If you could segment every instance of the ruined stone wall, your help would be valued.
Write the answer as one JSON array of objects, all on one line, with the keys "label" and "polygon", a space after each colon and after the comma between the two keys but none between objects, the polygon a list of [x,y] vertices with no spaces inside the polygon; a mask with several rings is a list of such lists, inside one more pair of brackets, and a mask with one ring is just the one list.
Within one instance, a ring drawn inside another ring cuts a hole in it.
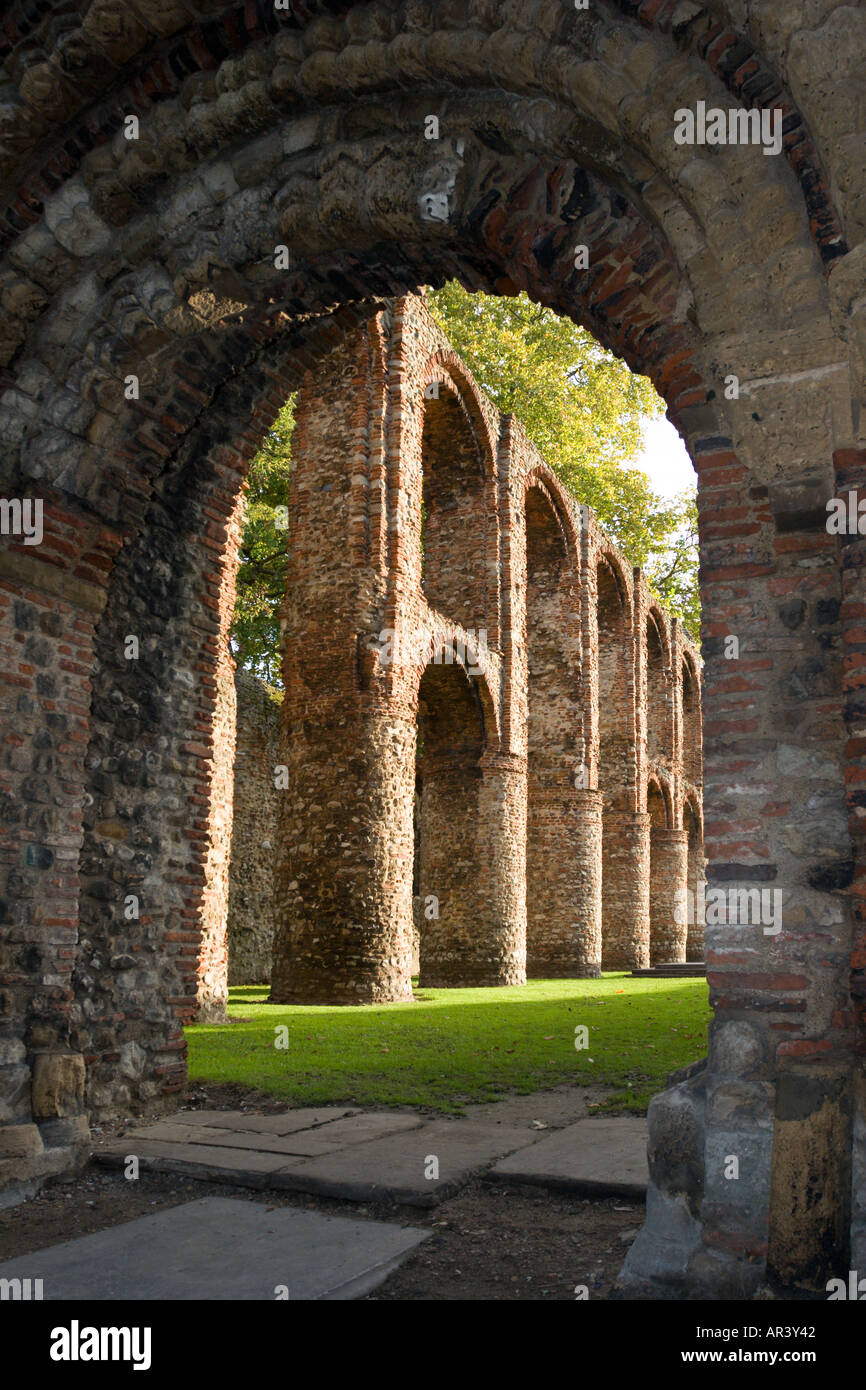
[{"label": "ruined stone wall", "polygon": [[[0,790],[0,857],[5,884],[0,906],[3,972],[0,999],[3,1032],[0,1049],[0,1186],[27,1184],[66,1169],[87,1151],[89,1131],[84,1100],[85,1071],[74,979],[79,954],[78,859],[82,841],[80,807],[75,796],[61,791],[79,786],[84,774],[95,624],[105,601],[100,587],[117,540],[109,531],[84,525],[58,501],[45,506],[45,533],[37,561],[30,548],[12,546],[4,554],[5,570],[0,572],[0,720],[3,742]],[[67,551],[83,551],[88,557],[79,576],[57,583]],[[120,874],[105,883],[103,911],[111,911],[122,897]],[[117,956],[106,956],[103,969],[117,972],[131,963]],[[26,583],[11,583],[7,574],[17,561]],[[108,833],[121,830],[115,821]]]},{"label": "ruined stone wall", "polygon": [[[405,997],[411,973],[413,879],[425,910],[416,914],[421,985],[516,984],[530,974],[576,976],[686,959],[686,921],[675,913],[688,882],[680,684],[687,669],[692,676],[690,733],[698,729],[699,685],[697,655],[681,629],[660,611],[640,573],[631,574],[588,510],[566,494],[517,421],[499,415],[448,346],[421,300],[406,296],[309,373],[298,396],[289,513],[282,752],[290,772],[280,805],[274,1000],[308,1002]],[[649,775],[665,790],[663,822],[653,839],[646,802]],[[700,804],[700,749],[688,755]]]},{"label": "ruined stone wall", "polygon": [[236,742],[234,764],[233,816],[227,921],[228,985],[269,983],[276,916],[274,870],[277,848],[279,794],[275,787],[275,769],[279,761],[279,736],[282,693],[240,669],[235,676],[237,699]]}]

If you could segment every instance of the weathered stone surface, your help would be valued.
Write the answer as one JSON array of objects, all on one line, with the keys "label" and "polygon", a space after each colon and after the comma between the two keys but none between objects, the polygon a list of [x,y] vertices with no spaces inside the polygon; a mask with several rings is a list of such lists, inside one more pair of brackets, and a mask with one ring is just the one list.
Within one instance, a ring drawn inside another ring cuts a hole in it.
[{"label": "weathered stone surface", "polygon": [[540,1139],[529,1148],[524,1148],[495,1164],[489,1174],[491,1180],[529,1184],[581,1193],[643,1197],[647,1188],[647,1125],[642,1118],[632,1117],[587,1118]]},{"label": "weathered stone surface", "polygon": [[5,1159],[28,1156],[42,1153],[44,1147],[39,1129],[34,1123],[24,1125],[8,1125],[0,1129],[0,1158]]},{"label": "weathered stone surface", "polygon": [[[422,1229],[287,1208],[267,1208],[261,1203],[218,1197],[208,1197],[39,1251],[40,1272],[46,1300],[271,1300],[345,1300],[364,1296],[386,1278],[402,1258],[430,1233]],[[34,1258],[30,1256],[0,1264],[0,1278],[27,1277]]]},{"label": "weathered stone surface", "polygon": [[33,1061],[32,1074],[32,1104],[34,1116],[38,1118],[52,1118],[78,1115],[83,1101],[85,1081],[85,1063],[82,1055],[68,1053],[38,1053]]},{"label": "weathered stone surface", "polygon": [[[299,1160],[285,1166],[278,1181],[299,1190],[359,1201],[383,1200],[419,1207],[432,1207],[460,1189],[472,1175],[485,1169],[503,1153],[532,1143],[534,1135],[526,1130],[481,1125],[466,1121],[434,1121],[411,1133],[382,1138],[340,1150],[323,1157]],[[439,1166],[434,1171],[431,1160]]]},{"label": "weathered stone surface", "polygon": [[280,798],[274,784],[274,769],[281,760],[279,753],[280,710],[283,692],[272,689],[240,669],[235,677],[237,695],[236,742],[234,765],[233,817],[227,913],[228,985],[269,983],[276,914],[274,871],[278,854],[278,814]]}]

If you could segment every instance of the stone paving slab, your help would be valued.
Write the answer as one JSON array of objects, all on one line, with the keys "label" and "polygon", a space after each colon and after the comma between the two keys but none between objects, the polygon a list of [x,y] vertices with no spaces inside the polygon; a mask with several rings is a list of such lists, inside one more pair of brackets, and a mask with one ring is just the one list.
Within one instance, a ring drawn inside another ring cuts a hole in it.
[{"label": "stone paving slab", "polygon": [[176,1124],[201,1125],[210,1128],[224,1128],[281,1135],[319,1126],[345,1117],[364,1113],[359,1107],[337,1106],[305,1107],[270,1114],[258,1114],[245,1111],[179,1111],[164,1122]]},{"label": "stone paving slab", "polygon": [[[141,1144],[162,1143],[199,1146],[205,1148],[213,1146],[255,1152],[280,1154],[284,1156],[309,1156],[324,1155],[344,1146],[346,1141],[331,1141],[326,1138],[327,1127],[286,1134],[276,1134],[245,1132],[199,1126],[185,1126],[166,1122],[138,1130],[119,1143],[132,1142]],[[133,1148],[127,1152],[138,1152]]]},{"label": "stone paving slab", "polygon": [[648,1182],[647,1139],[647,1121],[644,1117],[585,1118],[540,1139],[536,1143],[496,1162],[488,1175],[488,1180],[503,1182],[526,1183],[595,1195],[645,1196]]},{"label": "stone paving slab", "polygon": [[[318,1158],[289,1165],[277,1175],[278,1184],[319,1195],[358,1201],[388,1201],[418,1207],[432,1207],[453,1195],[473,1177],[502,1154],[534,1142],[536,1136],[532,1131],[478,1125],[469,1122],[444,1120],[427,1123],[416,1132],[393,1135]],[[438,1178],[426,1178],[425,1170],[431,1157],[438,1159]]]},{"label": "stone paving slab", "polygon": [[125,1148],[127,1153],[140,1152],[130,1144],[148,1145],[152,1142],[231,1148],[290,1156],[317,1156],[389,1135],[420,1128],[424,1122],[421,1116],[396,1112],[358,1112],[327,1123],[321,1122],[311,1128],[294,1129],[289,1132],[271,1133],[250,1130],[244,1117],[235,1118],[230,1126],[219,1128],[202,1124],[188,1125],[178,1116],[138,1128],[123,1138],[113,1141],[107,1148],[114,1151]]},{"label": "stone paving slab", "polygon": [[[323,1120],[324,1109],[306,1111],[309,1127],[282,1134],[250,1130],[250,1120],[301,1118],[302,1112],[286,1112],[286,1116],[250,1116],[242,1112],[202,1112],[188,1125],[184,1113],[131,1131],[97,1150],[95,1160],[107,1166],[122,1166],[127,1156],[135,1153],[144,1169],[177,1172],[201,1179],[257,1188],[285,1189],[361,1202],[382,1200],[428,1208],[450,1197],[475,1175],[484,1171],[489,1180],[523,1182],[596,1194],[642,1196],[647,1186],[646,1121],[634,1117],[581,1119],[557,1129],[537,1128],[538,1119],[528,1120],[531,1104],[515,1123],[505,1123],[505,1112],[492,1107],[490,1117],[465,1119],[428,1119],[414,1112],[346,1112],[333,1106],[334,1120]],[[438,1160],[438,1177],[425,1177],[430,1157]],[[204,1124],[204,1118],[220,1115],[220,1126]]]},{"label": "stone paving slab", "polygon": [[403,1133],[421,1128],[425,1124],[423,1115],[398,1112],[365,1112],[327,1125],[316,1133],[331,1144],[351,1145],[385,1137],[390,1134]]},{"label": "stone paving slab", "polygon": [[127,1155],[136,1155],[143,1170],[174,1172],[192,1177],[258,1188],[276,1187],[275,1177],[290,1159],[287,1155],[232,1148],[152,1140],[137,1141],[132,1134],[125,1142],[102,1149],[94,1157],[102,1166],[123,1167]]},{"label": "stone paving slab", "polygon": [[267,1209],[264,1203],[233,1198],[207,1197],[0,1264],[0,1278],[41,1278],[44,1300],[275,1300],[277,1286],[287,1287],[289,1300],[346,1300],[361,1297],[382,1282],[411,1250],[432,1233],[420,1228],[288,1208]]}]

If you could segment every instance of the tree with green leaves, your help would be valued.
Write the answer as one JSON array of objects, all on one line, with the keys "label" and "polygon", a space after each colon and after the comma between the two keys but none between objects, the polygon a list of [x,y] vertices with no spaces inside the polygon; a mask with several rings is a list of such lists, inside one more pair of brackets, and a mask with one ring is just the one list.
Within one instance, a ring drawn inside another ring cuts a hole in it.
[{"label": "tree with green leaves", "polygon": [[287,561],[286,550],[286,531],[289,478],[295,399],[293,395],[279,413],[252,462],[247,479],[244,526],[241,540],[236,602],[231,632],[232,650],[238,665],[272,685],[281,686],[278,609],[285,591]]},{"label": "tree with green leaves", "polygon": [[[630,464],[641,447],[643,420],[662,414],[663,406],[647,379],[634,374],[581,327],[520,295],[508,298],[469,293],[454,281],[427,296],[434,317],[483,390],[502,412],[513,412],[524,424],[527,434],[575,498],[591,507],[628,560],[644,569],[651,586],[671,613],[678,615],[696,639],[699,634],[700,611],[697,580],[696,507],[693,491],[666,500],[654,492],[646,475]],[[286,567],[285,538],[294,397],[279,414],[250,467],[231,644],[239,664],[272,684],[280,684],[278,607],[284,591]]]},{"label": "tree with green leaves", "polygon": [[694,494],[689,490],[669,500],[657,495],[643,472],[628,464],[640,452],[644,420],[663,414],[664,406],[647,378],[634,374],[579,325],[530,300],[526,294],[504,297],[468,292],[455,281],[428,295],[428,304],[439,325],[480,386],[501,411],[518,416],[528,436],[573,496],[591,507],[627,559],[645,570],[649,583],[671,613],[678,615],[695,637],[699,636],[700,612],[697,582],[696,517]]}]

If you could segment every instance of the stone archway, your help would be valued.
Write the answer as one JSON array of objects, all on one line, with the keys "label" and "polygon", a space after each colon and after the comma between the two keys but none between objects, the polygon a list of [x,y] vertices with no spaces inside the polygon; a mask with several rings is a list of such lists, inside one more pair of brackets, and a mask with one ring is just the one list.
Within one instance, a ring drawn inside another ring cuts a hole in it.
[{"label": "stone archway", "polygon": [[[653,1108],[657,1134],[669,1110],[691,1108],[699,1188],[684,1195],[669,1178],[663,1141],[654,1148],[654,1214],[626,1263],[627,1290],[735,1296],[753,1290],[768,1270],[804,1283],[865,1262],[866,1227],[850,1191],[863,1189],[866,1155],[851,1118],[866,996],[862,925],[847,891],[863,879],[857,781],[860,710],[860,536],[827,534],[827,499],[866,488],[862,282],[866,249],[860,91],[865,17],[851,6],[793,4],[778,27],[743,9],[599,0],[588,16],[550,0],[514,15],[480,0],[442,7],[351,3],[340,16],[204,0],[197,11],[138,0],[134,11],[84,3],[71,12],[13,6],[2,39],[8,74],[0,169],[2,480],[6,496],[45,504],[45,537],[39,548],[7,533],[1,558],[4,634],[24,657],[3,688],[18,740],[2,783],[13,850],[4,871],[12,1057],[5,1083],[10,1127],[24,1126],[40,1173],[68,1164],[82,1127],[41,1112],[36,1072],[68,1085],[74,1109],[88,1064],[92,1109],[121,1103],[110,1055],[123,1052],[129,1098],[168,1096],[183,1080],[182,1022],[196,1005],[203,913],[219,874],[206,855],[227,598],[215,576],[229,544],[241,476],[264,428],[307,369],[388,296],[450,276],[503,293],[519,287],[580,321],[657,384],[699,470],[704,616],[706,775],[708,876],[723,885],[781,884],[795,896],[800,948],[754,933],[748,969],[718,941],[709,980],[716,1013],[708,1075]],[[402,422],[374,423],[386,373],[404,369],[371,356],[345,385],[372,405],[368,484],[380,503],[362,514],[350,543],[371,552],[390,544],[403,499],[390,483]],[[673,113],[699,99],[724,107],[763,106],[783,111],[782,152],[676,144]],[[740,1087],[736,1141],[755,1155],[749,1184],[725,1184],[706,1161],[722,1131],[703,1095]],[[674,1251],[660,1233],[675,1218],[682,1237]],[[139,898],[138,932],[124,916],[126,898]],[[424,140],[429,112],[439,113],[440,140]],[[846,840],[846,756],[852,840]],[[833,1200],[809,1205],[816,1184]]]},{"label": "stone archway", "polygon": [[484,839],[488,826],[484,810],[482,757],[485,745],[483,710],[478,694],[460,666],[430,664],[420,681],[418,715],[418,771],[421,788],[420,825],[419,895],[429,910],[420,926],[419,957],[419,982],[422,987],[497,983],[496,969],[486,962],[487,930],[491,905],[484,897],[478,867],[486,858]]}]

